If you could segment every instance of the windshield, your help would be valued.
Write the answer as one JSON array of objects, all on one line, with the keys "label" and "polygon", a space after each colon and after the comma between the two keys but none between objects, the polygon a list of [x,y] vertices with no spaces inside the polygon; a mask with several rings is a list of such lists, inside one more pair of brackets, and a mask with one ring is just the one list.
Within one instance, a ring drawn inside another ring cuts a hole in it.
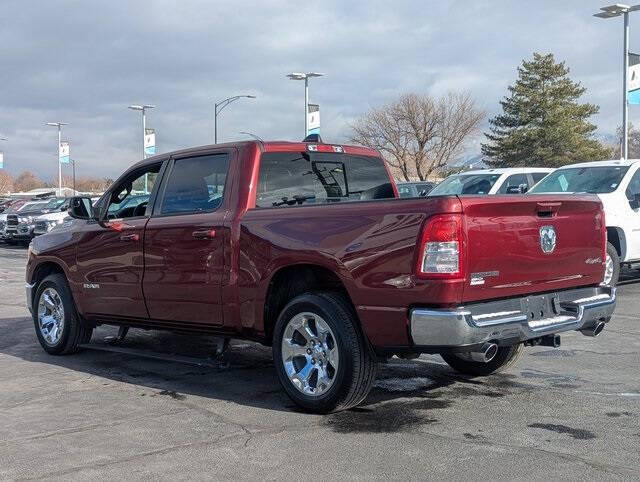
[{"label": "windshield", "polygon": [[604,193],[610,193],[616,190],[628,169],[628,166],[604,166],[602,167],[588,167],[560,169],[550,174],[533,188],[529,193],[591,193],[595,194]]},{"label": "windshield", "polygon": [[501,174],[457,174],[447,178],[428,193],[428,196],[451,195],[469,195],[488,194],[493,186],[499,178]]}]

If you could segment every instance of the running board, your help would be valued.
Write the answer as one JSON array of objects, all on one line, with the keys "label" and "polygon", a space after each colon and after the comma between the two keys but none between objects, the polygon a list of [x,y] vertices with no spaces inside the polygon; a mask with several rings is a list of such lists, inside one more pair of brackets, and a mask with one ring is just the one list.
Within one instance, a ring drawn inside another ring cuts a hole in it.
[{"label": "running board", "polygon": [[128,348],[110,345],[95,343],[86,343],[84,344],[79,344],[78,347],[85,349],[109,352],[122,354],[151,359],[180,363],[193,366],[213,368],[229,368],[229,363],[225,361],[218,361],[211,359],[207,359],[185,356],[181,355],[165,354],[142,349]]}]

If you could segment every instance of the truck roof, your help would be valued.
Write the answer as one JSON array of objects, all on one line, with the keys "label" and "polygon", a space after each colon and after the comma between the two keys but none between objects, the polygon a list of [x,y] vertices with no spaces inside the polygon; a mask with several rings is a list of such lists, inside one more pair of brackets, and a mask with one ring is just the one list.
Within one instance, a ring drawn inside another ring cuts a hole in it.
[{"label": "truck roof", "polygon": [[562,166],[561,168],[588,167],[605,167],[626,166],[630,166],[637,163],[640,163],[640,159],[618,159],[616,160],[611,160],[595,161],[585,162]]},{"label": "truck roof", "polygon": [[372,156],[381,157],[380,153],[376,150],[362,146],[328,143],[301,142],[281,141],[270,141],[249,140],[234,142],[197,146],[158,154],[138,162],[134,165],[140,166],[152,163],[171,156],[190,154],[198,154],[216,148],[244,147],[252,144],[256,145],[264,152],[286,152],[311,151],[344,153],[356,155]]},{"label": "truck roof", "polygon": [[463,171],[459,173],[463,175],[470,174],[508,174],[526,172],[539,172],[548,173],[554,170],[553,168],[526,167],[525,167],[519,167],[515,168],[498,168],[478,169]]}]

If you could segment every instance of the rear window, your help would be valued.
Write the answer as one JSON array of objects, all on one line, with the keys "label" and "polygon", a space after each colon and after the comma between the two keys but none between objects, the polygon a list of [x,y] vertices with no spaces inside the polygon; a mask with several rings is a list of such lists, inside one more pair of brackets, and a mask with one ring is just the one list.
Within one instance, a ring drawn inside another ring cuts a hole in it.
[{"label": "rear window", "polygon": [[448,195],[471,195],[488,194],[493,186],[499,178],[501,174],[459,174],[448,177],[428,193],[429,196]]},{"label": "rear window", "polygon": [[383,161],[375,157],[328,153],[309,152],[282,152],[278,153],[265,153],[261,155],[256,207],[273,207],[376,199],[394,197],[388,174]]},{"label": "rear window", "polygon": [[588,167],[560,169],[550,174],[533,188],[530,193],[591,193],[595,194],[602,193],[610,193],[617,189],[628,169],[628,166],[601,166],[597,167]]}]

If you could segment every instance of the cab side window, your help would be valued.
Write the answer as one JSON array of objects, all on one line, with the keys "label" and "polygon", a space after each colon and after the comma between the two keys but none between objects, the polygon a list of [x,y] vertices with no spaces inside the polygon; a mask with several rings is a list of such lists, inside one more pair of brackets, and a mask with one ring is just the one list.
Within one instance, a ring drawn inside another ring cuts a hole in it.
[{"label": "cab side window", "polygon": [[513,174],[507,178],[498,191],[499,194],[520,194],[519,186],[524,185],[527,189],[529,188],[528,181],[526,174]]},{"label": "cab side window", "polygon": [[633,201],[637,195],[640,195],[640,168],[634,174],[630,181],[630,182],[626,190],[626,196],[628,200]]},{"label": "cab side window", "polygon": [[164,215],[169,214],[183,214],[214,211],[219,208],[223,200],[225,185],[229,164],[229,154],[223,153],[175,160],[166,185],[160,213]]},{"label": "cab side window", "polygon": [[111,191],[107,213],[107,219],[117,219],[139,217],[147,215],[147,207],[150,195],[156,182],[157,175],[163,163],[159,163],[147,167],[132,174],[113,189]]}]

